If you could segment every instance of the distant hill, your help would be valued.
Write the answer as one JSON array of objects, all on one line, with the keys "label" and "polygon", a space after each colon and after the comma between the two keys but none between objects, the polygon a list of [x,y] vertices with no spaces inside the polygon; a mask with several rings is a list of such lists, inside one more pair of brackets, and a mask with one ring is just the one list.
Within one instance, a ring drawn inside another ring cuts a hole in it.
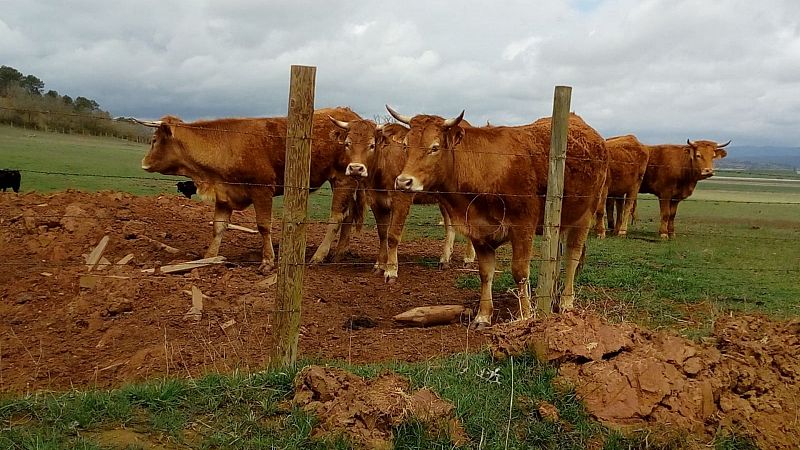
[{"label": "distant hill", "polygon": [[767,147],[745,146],[732,146],[727,148],[728,154],[726,158],[717,161],[715,165],[720,168],[736,169],[787,170],[794,170],[800,168],[800,147]]}]

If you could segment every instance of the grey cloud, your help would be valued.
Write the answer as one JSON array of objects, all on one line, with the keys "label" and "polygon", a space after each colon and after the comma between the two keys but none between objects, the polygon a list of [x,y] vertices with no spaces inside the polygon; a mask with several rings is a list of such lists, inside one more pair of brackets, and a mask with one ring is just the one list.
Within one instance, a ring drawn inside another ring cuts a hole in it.
[{"label": "grey cloud", "polygon": [[0,0],[0,62],[44,79],[48,88],[93,98],[114,114],[158,117],[169,112],[187,118],[285,114],[290,64],[308,64],[318,66],[316,101],[319,106],[348,104],[365,117],[384,115],[383,104],[388,102],[407,114],[423,112],[452,116],[465,108],[472,123],[524,123],[550,114],[554,84],[573,85],[573,108],[605,136],[633,132],[649,142],[681,142],[686,138],[734,139],[737,144],[800,145],[800,27],[800,3],[790,0],[734,0],[715,2],[697,0],[463,1],[356,2],[274,1],[237,0],[224,2],[148,1],[115,3],[86,0],[71,2]]}]

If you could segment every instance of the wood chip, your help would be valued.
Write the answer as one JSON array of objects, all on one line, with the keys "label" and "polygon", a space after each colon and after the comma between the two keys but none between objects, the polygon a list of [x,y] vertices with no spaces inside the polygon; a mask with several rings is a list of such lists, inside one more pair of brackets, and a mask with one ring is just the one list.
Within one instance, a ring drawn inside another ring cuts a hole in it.
[{"label": "wood chip", "polygon": [[97,265],[97,270],[103,270],[107,269],[111,266],[111,262],[106,258],[104,257],[102,258],[101,258]]},{"label": "wood chip", "polygon": [[[171,265],[160,266],[160,273],[168,274],[169,273],[176,273],[189,271],[193,269],[222,263],[226,260],[224,256],[215,256],[217,257],[207,258]],[[155,269],[143,269],[141,273],[155,273]]]},{"label": "wood chip", "polygon": [[107,245],[109,241],[109,236],[106,234],[88,256],[86,261],[87,265],[89,271],[93,270],[98,264]]},{"label": "wood chip", "polygon": [[40,274],[43,276],[47,277],[51,277],[53,274],[49,272],[41,272]]},{"label": "wood chip", "polygon": [[200,321],[202,317],[203,305],[203,299],[204,295],[199,288],[193,285],[192,288],[192,305],[189,311],[185,314],[184,319],[190,319],[196,321]]},{"label": "wood chip", "polygon": [[127,264],[134,258],[134,254],[133,253],[129,253],[118,261],[117,260],[116,265],[123,265]]},{"label": "wood chip", "polygon": [[[253,234],[258,234],[258,231],[253,229],[233,224],[227,224],[227,229],[233,230],[240,231]],[[214,224],[213,220],[212,222],[208,222],[210,226]]]},{"label": "wood chip", "polygon": [[220,325],[220,326],[223,331],[232,326],[236,324],[236,323],[235,319],[231,319]]}]

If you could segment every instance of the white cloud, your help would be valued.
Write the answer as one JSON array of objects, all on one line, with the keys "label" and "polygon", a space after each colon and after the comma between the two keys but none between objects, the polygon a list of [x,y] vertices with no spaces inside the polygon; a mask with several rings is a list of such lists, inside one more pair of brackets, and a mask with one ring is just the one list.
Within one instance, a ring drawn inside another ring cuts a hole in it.
[{"label": "white cloud", "polygon": [[740,144],[800,145],[800,12],[800,1],[780,0],[707,2],[703,0],[548,0],[532,2],[522,0],[445,2],[417,1],[380,3],[345,0],[329,3],[281,0],[190,1],[117,3],[83,0],[69,2],[0,0],[0,62],[44,79],[48,89],[94,98],[113,114],[155,117],[172,112],[188,119],[232,115],[285,115],[289,64],[317,65],[317,105],[347,104],[366,117],[384,114],[383,103],[391,103],[407,114],[427,112],[451,117],[464,109],[473,123],[525,123],[550,113],[554,84],[573,85],[573,108],[604,135],[635,133],[647,142],[682,142],[686,137],[733,140]]}]

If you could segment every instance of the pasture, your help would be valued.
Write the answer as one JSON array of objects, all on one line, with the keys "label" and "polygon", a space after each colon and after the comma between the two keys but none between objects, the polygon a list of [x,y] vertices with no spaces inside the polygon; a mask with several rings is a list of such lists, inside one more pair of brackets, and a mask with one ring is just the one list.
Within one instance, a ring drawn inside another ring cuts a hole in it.
[{"label": "pasture", "polygon": [[[176,258],[128,237],[135,228],[190,254],[201,254],[210,234],[211,206],[180,197],[175,188],[176,177],[153,176],[139,169],[146,146],[122,141],[0,127],[0,168],[22,169],[22,194],[0,196],[0,217],[5,221],[32,210],[36,227],[28,230],[22,222],[1,223],[4,267],[1,283],[3,324],[0,389],[11,394],[93,387],[118,389],[7,398],[0,405],[0,444],[22,442],[32,448],[56,448],[65,440],[83,449],[119,445],[119,441],[104,441],[110,430],[134,429],[127,442],[177,448],[181,445],[234,448],[272,445],[283,448],[347,446],[336,438],[320,442],[310,431],[318,420],[286,403],[291,395],[293,373],[260,372],[269,344],[269,293],[257,271],[259,237],[227,231],[221,250],[230,263],[202,271],[202,276],[144,277],[137,270]],[[377,250],[374,221],[369,213],[366,228],[350,245],[354,254],[344,262],[307,269],[300,357],[350,368],[358,374],[372,376],[389,369],[409,377],[414,387],[430,387],[453,403],[471,441],[486,448],[552,447],[557,448],[627,448],[655,440],[673,448],[692,444],[688,437],[665,433],[621,435],[590,419],[571,388],[554,383],[555,369],[530,357],[497,361],[484,352],[489,339],[458,324],[428,329],[404,329],[393,326],[390,317],[411,307],[442,303],[477,303],[479,282],[473,268],[436,269],[442,234],[437,207],[413,207],[400,248],[400,278],[394,286],[369,273]],[[733,313],[764,314],[777,320],[800,317],[800,182],[761,182],[712,179],[700,182],[694,195],[680,205],[676,221],[677,240],[658,240],[658,204],[652,196],[640,196],[637,221],[626,238],[589,239],[587,262],[577,282],[579,307],[615,322],[630,321],[652,329],[667,329],[699,342],[711,335],[719,318]],[[117,258],[135,252],[135,266],[114,273],[131,278],[85,289],[77,282],[85,270],[80,253],[90,251],[104,233],[113,236],[107,252]],[[446,437],[431,435],[420,422],[398,426],[393,443],[399,448],[449,447]],[[310,197],[311,226],[308,240],[310,247],[320,243],[331,194],[324,189]],[[509,320],[515,307],[507,261],[494,281],[499,322]],[[189,324],[182,318],[190,303],[183,291],[195,285],[211,297],[202,325]],[[746,448],[751,443],[722,428],[715,433],[717,448]],[[67,233],[60,224],[68,205],[81,207],[86,222]],[[562,419],[549,422],[538,409],[545,402],[554,405]],[[252,209],[234,216],[234,223],[253,227]],[[485,371],[497,369],[503,382],[486,382]],[[281,210],[278,198],[272,227],[279,227]],[[370,327],[355,326],[354,318],[371,319]],[[498,257],[508,260],[511,251],[503,247]],[[115,191],[95,194],[65,191]],[[220,328],[234,319],[236,326]]]}]

